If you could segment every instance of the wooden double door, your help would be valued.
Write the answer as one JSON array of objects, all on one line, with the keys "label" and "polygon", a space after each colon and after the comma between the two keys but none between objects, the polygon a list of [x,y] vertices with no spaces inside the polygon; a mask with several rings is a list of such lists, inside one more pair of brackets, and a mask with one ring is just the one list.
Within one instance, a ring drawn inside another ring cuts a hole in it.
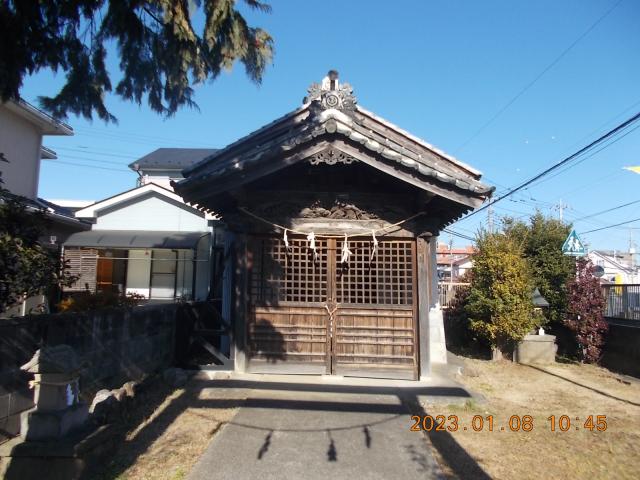
[{"label": "wooden double door", "polygon": [[281,238],[253,237],[249,243],[249,309],[247,335],[248,370],[252,372],[281,373],[333,374],[351,376],[416,379],[418,374],[416,266],[415,241],[408,239],[379,239],[375,250],[372,237],[348,239],[347,247],[352,252],[347,263],[341,263],[343,239],[329,238],[316,238],[316,252],[311,250],[306,238],[290,238],[288,249]]}]

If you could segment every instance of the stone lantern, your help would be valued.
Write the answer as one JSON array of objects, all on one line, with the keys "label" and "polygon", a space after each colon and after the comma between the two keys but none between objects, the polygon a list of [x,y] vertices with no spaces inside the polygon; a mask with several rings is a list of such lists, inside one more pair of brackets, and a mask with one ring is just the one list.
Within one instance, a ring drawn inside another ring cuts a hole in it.
[{"label": "stone lantern", "polygon": [[32,359],[21,367],[21,370],[34,374],[34,379],[30,384],[35,387],[34,398],[35,408],[23,413],[21,420],[21,435],[27,440],[49,440],[58,438],[83,425],[88,417],[88,406],[79,400],[79,379],[80,365],[75,351],[69,345],[59,345],[51,347],[44,347],[36,352]]},{"label": "stone lantern", "polygon": [[[526,335],[517,345],[515,351],[515,359],[518,363],[529,364],[551,364],[555,362],[555,357],[557,350],[557,346],[555,343],[555,336],[545,334],[544,329],[540,327],[538,333]],[[543,297],[538,288],[536,288],[532,295],[532,301],[535,312],[542,314],[543,310],[549,307],[549,302]]]}]

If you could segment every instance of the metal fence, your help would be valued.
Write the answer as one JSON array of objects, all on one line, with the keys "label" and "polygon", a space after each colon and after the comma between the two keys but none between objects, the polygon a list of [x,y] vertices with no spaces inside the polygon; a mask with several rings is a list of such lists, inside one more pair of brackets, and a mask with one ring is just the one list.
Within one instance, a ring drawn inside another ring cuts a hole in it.
[{"label": "metal fence", "polygon": [[606,300],[605,317],[629,320],[640,320],[640,284],[628,284],[626,285],[606,285],[602,286],[604,296]]},{"label": "metal fence", "polygon": [[442,308],[449,308],[455,297],[458,291],[465,286],[469,285],[469,283],[455,282],[439,282],[438,285],[439,301]]}]

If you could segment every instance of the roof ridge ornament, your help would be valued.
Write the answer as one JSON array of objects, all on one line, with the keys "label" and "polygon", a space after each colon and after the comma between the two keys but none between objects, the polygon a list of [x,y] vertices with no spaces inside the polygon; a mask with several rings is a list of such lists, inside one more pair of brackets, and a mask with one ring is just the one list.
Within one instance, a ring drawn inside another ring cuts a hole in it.
[{"label": "roof ridge ornament", "polygon": [[339,83],[339,73],[335,70],[330,70],[327,75],[322,80],[320,84],[316,83],[312,83],[308,89],[308,96],[304,98],[303,103],[306,104],[311,103],[317,105],[323,110],[332,109],[336,109],[349,112],[355,110],[357,101],[356,97],[353,94],[353,89],[349,83]]}]

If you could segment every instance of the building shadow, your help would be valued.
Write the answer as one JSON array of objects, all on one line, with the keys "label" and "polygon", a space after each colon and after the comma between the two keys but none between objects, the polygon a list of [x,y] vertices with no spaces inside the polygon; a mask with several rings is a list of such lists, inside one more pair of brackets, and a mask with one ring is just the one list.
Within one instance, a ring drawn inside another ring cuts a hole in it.
[{"label": "building shadow", "polygon": [[[274,439],[275,432],[298,432],[324,433],[323,440],[318,446],[326,457],[327,462],[339,462],[341,457],[334,435],[348,430],[358,432],[363,450],[370,449],[374,442],[385,440],[375,438],[371,428],[405,417],[409,429],[411,415],[429,415],[420,403],[419,396],[470,398],[469,394],[463,388],[426,386],[407,387],[385,386],[308,384],[300,382],[275,382],[251,380],[221,379],[217,380],[192,380],[186,389],[175,398],[150,421],[144,422],[165,398],[143,407],[127,423],[132,429],[141,424],[133,440],[128,441],[123,438],[116,461],[82,478],[100,480],[109,480],[118,478],[144,454],[185,409],[189,408],[196,413],[200,409],[254,408],[290,411],[343,412],[379,414],[383,416],[374,420],[339,426],[293,426],[289,428],[283,428],[277,425],[260,425],[250,424],[236,418],[225,423],[212,425],[212,435],[224,426],[233,426],[260,432],[259,437],[263,439],[255,452],[256,460],[262,460],[272,454],[277,445]],[[490,479],[486,473],[449,432],[435,432],[424,432],[425,450],[412,446],[402,446],[419,472],[432,472],[434,463],[427,444],[431,444],[448,467],[461,479]],[[341,401],[302,398],[302,394],[322,392],[358,395],[355,400]],[[214,389],[228,392],[230,389],[245,390],[250,397],[239,395],[234,398],[202,398],[201,391]],[[274,398],[269,395],[262,395],[259,391],[286,393],[286,398]],[[386,402],[377,401],[373,396],[386,396]],[[389,403],[389,398],[398,398],[398,403]],[[211,421],[203,416],[203,421]]]},{"label": "building shadow", "polygon": [[[436,428],[429,431],[425,430],[421,430],[423,434],[438,453],[440,457],[459,479],[480,480],[491,480],[491,478],[476,461],[456,440],[448,431],[436,431]],[[424,409],[417,396],[411,395],[402,395],[401,400],[411,415],[416,415],[422,418],[430,414]],[[418,452],[413,452],[415,460],[419,464],[424,464],[425,460]]]}]

